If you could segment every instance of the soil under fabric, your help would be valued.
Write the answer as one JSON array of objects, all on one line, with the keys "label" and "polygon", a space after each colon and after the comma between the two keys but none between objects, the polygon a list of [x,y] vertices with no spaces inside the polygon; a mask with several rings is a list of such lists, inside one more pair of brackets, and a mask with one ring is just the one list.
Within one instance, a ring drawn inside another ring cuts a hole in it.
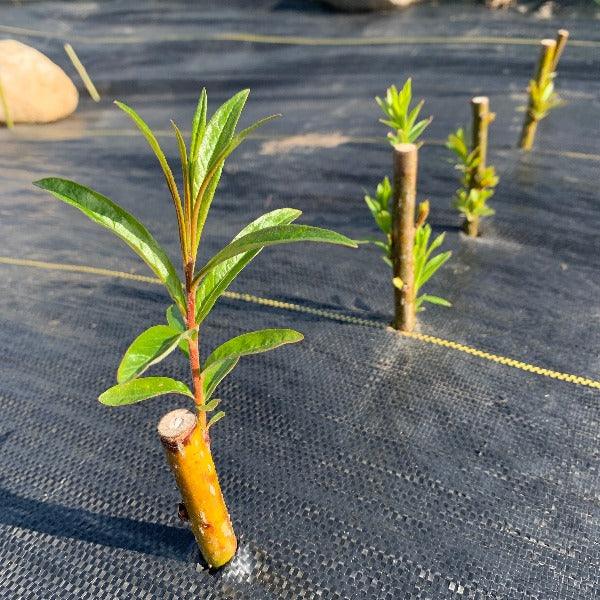
[{"label": "soil under fabric", "polygon": [[[0,130],[0,237],[2,241],[0,334],[0,598],[244,598],[435,599],[439,598],[600,598],[600,391],[392,333],[383,326],[392,318],[389,273],[377,251],[306,245],[265,251],[236,281],[234,290],[381,323],[374,327],[228,298],[221,300],[203,330],[206,349],[245,330],[290,326],[304,332],[305,342],[243,361],[218,394],[228,415],[212,432],[215,460],[241,546],[232,564],[214,574],[202,566],[191,534],[177,519],[178,496],[154,429],[161,415],[182,403],[166,398],[116,410],[100,406],[95,397],[112,383],[120,355],[139,331],[162,320],[168,300],[158,286],[121,277],[60,270],[57,265],[75,264],[149,275],[133,254],[74,210],[34,190],[31,180],[59,174],[94,187],[138,215],[174,256],[177,248],[174,217],[161,176],[144,140],[111,101],[115,97],[133,106],[156,129],[173,164],[177,148],[168,131],[170,116],[187,130],[200,86],[207,86],[212,109],[242,87],[253,88],[243,123],[277,111],[285,116],[239,149],[226,168],[204,240],[206,256],[221,247],[249,221],[270,209],[289,205],[305,211],[304,223],[331,227],[360,240],[376,233],[361,196],[390,171],[391,159],[373,97],[412,75],[416,98],[426,98],[425,113],[435,116],[420,156],[419,196],[431,200],[434,231],[448,230],[446,246],[455,254],[427,289],[453,301],[453,308],[432,307],[420,315],[420,332],[549,369],[600,380],[600,187],[600,28],[593,9],[576,8],[559,21],[540,21],[512,12],[493,13],[471,5],[419,6],[398,14],[349,16],[294,9],[301,4],[265,2],[251,12],[240,2],[160,5],[130,2],[33,4],[0,6],[0,34],[33,45],[69,69],[61,42],[71,41],[104,98],[99,105],[83,95],[75,116],[55,125]],[[458,180],[440,140],[469,118],[469,97],[486,93],[497,118],[491,129],[490,161],[502,177],[482,239],[468,241],[457,232],[460,220],[449,204]],[[526,157],[515,150],[525,89],[538,53],[535,40],[552,36],[560,25],[571,30],[572,41],[562,58],[557,86],[567,104],[540,124],[535,151]],[[155,372],[183,379],[187,376],[185,361],[173,358]],[[18,267],[19,257],[54,264]]]}]

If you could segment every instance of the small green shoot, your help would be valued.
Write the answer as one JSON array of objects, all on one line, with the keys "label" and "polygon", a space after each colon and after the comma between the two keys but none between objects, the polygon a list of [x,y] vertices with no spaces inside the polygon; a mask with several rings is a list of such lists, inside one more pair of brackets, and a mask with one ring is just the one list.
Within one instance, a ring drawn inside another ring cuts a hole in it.
[{"label": "small green shoot", "polygon": [[[424,302],[450,307],[451,303],[440,297],[427,294],[418,295],[420,290],[431,278],[451,257],[451,252],[447,251],[431,256],[443,244],[445,237],[445,233],[438,235],[434,240],[430,242],[432,231],[431,226],[426,223],[429,213],[429,201],[424,201],[419,204],[419,209],[415,229],[415,235],[413,251],[414,258],[415,306],[417,311],[422,311]],[[383,253],[382,257],[388,266],[392,267],[392,216],[391,218],[393,191],[389,180],[386,176],[377,186],[374,197],[365,194],[365,201],[377,225],[384,235],[383,239],[370,238],[368,241],[378,247]],[[396,276],[392,281],[395,287],[402,290],[403,282]]]},{"label": "small green shoot", "polygon": [[392,145],[402,143],[417,143],[419,147],[423,142],[416,142],[432,120],[432,117],[418,121],[419,114],[424,104],[424,100],[419,101],[415,107],[410,107],[412,100],[412,83],[410,77],[399,92],[394,85],[387,89],[385,98],[376,97],[376,101],[387,118],[379,121],[393,130],[386,135]]},{"label": "small green shoot", "polygon": [[367,194],[364,198],[373,218],[381,231],[385,236],[384,240],[369,238],[368,241],[380,248],[383,252],[382,259],[392,268],[391,240],[392,222],[391,210],[392,188],[388,177],[385,177],[376,187],[375,197],[372,197]]},{"label": "small green shoot", "polygon": [[455,168],[461,172],[460,181],[461,187],[456,191],[453,204],[456,209],[465,216],[467,228],[472,224],[478,224],[480,218],[494,215],[495,211],[487,205],[488,199],[492,197],[499,180],[494,168],[486,165],[482,170],[478,169],[480,163],[479,148],[472,149],[468,145],[463,128],[459,128],[456,132],[449,135],[446,145],[458,159]]},{"label": "small green shoot", "polygon": [[539,121],[545,118],[552,109],[564,105],[564,101],[561,100],[555,90],[555,84],[556,72],[550,74],[542,81],[531,80],[528,90],[529,91],[531,104],[528,110],[535,121]]},{"label": "small green shoot", "polygon": [[447,251],[431,256],[443,243],[445,238],[445,232],[441,233],[430,242],[432,231],[431,227],[426,221],[429,214],[429,201],[424,201],[419,204],[419,212],[415,231],[414,250],[415,307],[417,312],[424,310],[423,303],[427,302],[438,305],[448,307],[452,306],[449,301],[441,297],[428,294],[419,294],[421,287],[451,258],[451,251]]},{"label": "small green shoot", "polygon": [[[302,213],[296,209],[282,208],[263,215],[248,225],[227,245],[200,268],[195,267],[199,247],[207,217],[227,158],[250,133],[276,116],[267,117],[236,133],[236,127],[250,90],[243,90],[222,105],[207,122],[207,94],[203,89],[193,118],[191,138],[187,147],[179,128],[172,122],[179,149],[183,184],[180,192],[167,160],[153,131],[132,108],[120,102],[115,102],[135,123],[155,154],[165,179],[174,207],[181,250],[182,280],[168,255],[143,224],[113,201],[93,190],[70,180],[53,177],[36,181],[37,186],[48,191],[58,199],[77,208],[94,222],[110,230],[133,249],[147,264],[164,285],[173,302],[166,312],[167,325],[156,325],[141,333],[126,350],[117,372],[117,384],[100,395],[99,400],[106,405],[119,406],[134,403],[164,394],[180,394],[195,399],[199,425],[206,430],[225,414],[218,412],[207,422],[206,413],[214,410],[219,403],[211,398],[217,386],[234,368],[241,357],[274,349],[303,339],[302,333],[289,329],[263,329],[242,334],[224,343],[211,353],[201,366],[199,347],[201,325],[221,295],[245,266],[267,246],[304,241],[322,242],[357,247],[355,242],[333,231],[293,223]],[[178,348],[189,359],[192,387],[168,377],[142,377],[146,370],[156,365]]]}]

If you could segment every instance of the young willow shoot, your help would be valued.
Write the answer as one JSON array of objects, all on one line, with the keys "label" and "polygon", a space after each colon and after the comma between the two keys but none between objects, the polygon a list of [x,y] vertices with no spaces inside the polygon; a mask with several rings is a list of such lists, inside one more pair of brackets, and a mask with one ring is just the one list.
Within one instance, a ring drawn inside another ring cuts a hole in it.
[{"label": "young willow shoot", "polygon": [[[455,155],[459,161],[455,166],[461,173],[460,183],[461,187],[456,191],[453,205],[465,218],[463,225],[464,230],[469,236],[478,237],[480,218],[495,214],[494,210],[486,204],[488,199],[492,197],[499,180],[493,167],[486,164],[487,146],[487,127],[494,117],[493,113],[489,113],[486,108],[483,114],[477,114],[478,105],[473,101],[474,114],[473,140],[470,147],[462,128],[449,135],[446,145]],[[480,134],[485,129],[485,135]]]},{"label": "young willow shoot", "polygon": [[[141,222],[107,197],[76,182],[54,177],[39,180],[35,184],[60,200],[77,208],[93,221],[110,230],[133,249],[162,282],[173,302],[166,314],[167,323],[155,325],[140,334],[127,349],[117,370],[117,384],[101,394],[98,400],[108,406],[128,405],[165,394],[178,394],[194,399],[195,413],[179,409],[164,416],[159,425],[159,433],[178,484],[189,520],[201,550],[208,564],[216,568],[229,561],[235,553],[237,542],[219,486],[211,454],[208,429],[225,414],[217,410],[220,400],[213,398],[217,386],[234,368],[241,357],[265,351],[302,340],[303,335],[291,329],[265,329],[244,333],[218,346],[201,363],[199,346],[202,325],[219,297],[242,270],[267,246],[304,241],[322,242],[355,247],[355,242],[335,232],[305,225],[294,224],[302,212],[289,208],[282,208],[263,215],[248,225],[227,245],[200,267],[196,263],[207,217],[227,158],[250,133],[276,116],[267,117],[238,132],[236,127],[250,90],[243,90],[225,102],[207,122],[207,94],[203,89],[192,122],[190,141],[187,146],[177,125],[171,121],[178,146],[182,172],[182,185],[179,189],[168,161],[151,129],[133,109],[120,102],[115,102],[133,121],[146,139],[160,164],[175,210],[184,277],[182,281],[171,259]],[[179,348],[189,361],[192,386],[165,376],[145,376],[146,371]]]},{"label": "young willow shoot", "polygon": [[[415,225],[414,245],[413,249],[414,271],[414,301],[415,309],[420,312],[425,309],[424,302],[450,307],[451,303],[440,297],[428,294],[420,294],[421,289],[431,278],[451,257],[451,252],[447,251],[434,255],[432,254],[444,243],[445,233],[441,233],[431,241],[432,228],[426,221],[429,215],[429,202],[425,200],[419,204],[418,214]],[[378,227],[384,235],[383,239],[368,239],[382,251],[382,258],[388,266],[393,267],[392,240],[392,211],[393,191],[389,180],[386,176],[377,186],[374,196],[365,195],[365,201]],[[400,289],[403,285],[403,281],[397,277],[392,279],[394,287]]]},{"label": "young willow shoot", "polygon": [[556,92],[554,83],[556,78],[558,64],[569,36],[569,32],[563,29],[558,31],[556,40],[546,39],[541,41],[541,50],[535,76],[530,82],[528,87],[529,99],[519,143],[520,148],[528,151],[532,149],[539,121],[545,118],[551,110],[563,104]]},{"label": "young willow shoot", "polygon": [[[387,89],[385,98],[376,97],[376,101],[387,118],[379,120],[393,130],[386,135],[392,145],[403,143],[415,143],[432,121],[432,117],[418,121],[419,114],[424,104],[424,100],[419,101],[415,107],[410,107],[412,100],[412,83],[410,77],[399,92],[394,85]],[[422,142],[417,144],[420,146]]]}]

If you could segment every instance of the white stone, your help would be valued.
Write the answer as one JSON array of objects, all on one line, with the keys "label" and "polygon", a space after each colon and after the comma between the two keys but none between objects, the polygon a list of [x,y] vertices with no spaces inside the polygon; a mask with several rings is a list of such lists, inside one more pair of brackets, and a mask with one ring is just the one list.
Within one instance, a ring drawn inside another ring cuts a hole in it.
[{"label": "white stone", "polygon": [[[79,95],[75,85],[62,69],[42,53],[35,49],[15,40],[0,40],[0,79],[11,118],[16,123],[47,123],[61,119],[74,112],[78,104]],[[0,102],[0,122],[6,121],[2,104]]]}]

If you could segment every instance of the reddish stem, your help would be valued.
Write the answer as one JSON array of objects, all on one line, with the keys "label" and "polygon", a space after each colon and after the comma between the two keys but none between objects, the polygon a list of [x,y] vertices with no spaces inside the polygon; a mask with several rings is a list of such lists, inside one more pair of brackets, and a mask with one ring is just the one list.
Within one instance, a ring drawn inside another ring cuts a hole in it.
[{"label": "reddish stem", "polygon": [[[197,407],[204,404],[203,389],[203,384],[201,370],[199,348],[199,331],[194,339],[189,339],[189,355],[192,378],[194,398]],[[193,264],[187,264],[185,270],[186,280],[187,314],[186,318],[188,329],[191,329],[196,326],[196,305],[195,290],[192,284],[193,274]],[[206,429],[206,411],[198,410],[198,424],[203,430]]]}]

